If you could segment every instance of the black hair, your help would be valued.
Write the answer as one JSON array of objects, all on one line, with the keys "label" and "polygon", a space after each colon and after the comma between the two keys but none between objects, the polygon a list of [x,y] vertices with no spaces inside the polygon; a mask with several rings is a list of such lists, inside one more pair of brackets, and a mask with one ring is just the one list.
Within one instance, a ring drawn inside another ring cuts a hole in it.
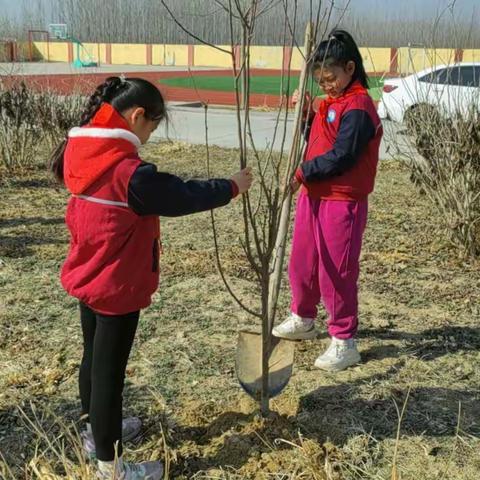
[{"label": "black hair", "polygon": [[[167,117],[166,105],[162,95],[158,89],[149,81],[139,78],[108,77],[103,84],[100,84],[96,89],[89,99],[85,109],[81,115],[79,125],[82,126],[89,124],[104,102],[113,106],[117,111],[121,113],[133,107],[141,107],[145,109],[145,117],[150,120],[157,120],[161,121]],[[52,154],[50,163],[52,172],[59,181],[63,182],[64,153],[68,139],[66,137],[57,147]]]},{"label": "black hair", "polygon": [[336,29],[330,33],[328,38],[320,43],[316,49],[314,56],[313,67],[314,70],[324,67],[335,66],[340,66],[345,67],[349,61],[355,62],[355,70],[353,76],[353,80],[357,80],[366,88],[368,88],[368,77],[363,64],[363,60],[358,47],[353,38],[347,31]]}]

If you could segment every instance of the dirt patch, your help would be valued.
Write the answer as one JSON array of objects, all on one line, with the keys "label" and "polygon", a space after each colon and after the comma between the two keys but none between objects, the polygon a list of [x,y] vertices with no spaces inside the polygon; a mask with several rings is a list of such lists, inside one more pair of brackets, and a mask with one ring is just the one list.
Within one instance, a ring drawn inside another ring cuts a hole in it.
[{"label": "dirt patch", "polygon": [[[394,450],[398,450],[397,466],[401,479],[442,479],[477,480],[480,469],[480,394],[479,263],[462,263],[438,231],[435,209],[409,185],[408,174],[399,163],[382,163],[373,199],[362,262],[360,348],[363,364],[335,375],[316,371],[312,364],[327,343],[322,313],[318,323],[320,338],[297,345],[294,374],[285,392],[273,401],[274,414],[268,419],[259,418],[256,407],[240,389],[233,370],[238,329],[255,326],[257,322],[239,309],[225,291],[216,271],[208,213],[177,219],[161,219],[165,253],[162,263],[161,288],[142,318],[129,365],[125,395],[125,411],[139,415],[146,425],[140,442],[126,446],[128,459],[160,458],[168,463],[171,479],[391,479]],[[53,186],[43,172],[34,172],[27,178],[3,180],[0,225],[0,469],[1,478],[54,478],[87,479],[94,474],[77,456],[78,444],[72,425],[79,426],[77,371],[81,353],[81,339],[76,302],[65,295],[58,283],[58,272],[67,249],[67,234],[62,219],[68,196],[63,190]],[[231,286],[250,307],[257,308],[256,284],[246,268],[238,241],[242,226],[240,201],[216,212],[221,254]],[[159,168],[190,178],[205,176],[205,148],[165,143],[146,146],[142,155],[158,164]],[[237,151],[211,148],[213,175],[223,176],[237,170]],[[280,316],[289,312],[289,293],[285,282],[279,301]],[[397,443],[398,412],[407,403]],[[33,428],[26,418],[44,430],[45,436]]]}]

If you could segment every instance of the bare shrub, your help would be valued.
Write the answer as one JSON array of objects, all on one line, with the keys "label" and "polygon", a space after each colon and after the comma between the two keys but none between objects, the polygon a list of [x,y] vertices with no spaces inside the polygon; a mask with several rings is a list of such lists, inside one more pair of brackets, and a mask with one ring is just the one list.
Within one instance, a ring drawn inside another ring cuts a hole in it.
[{"label": "bare shrub", "polygon": [[77,124],[84,104],[84,99],[78,95],[63,97],[57,95],[49,91],[37,92],[30,89],[22,82],[5,89],[0,83],[0,165],[10,173],[22,171],[33,167],[45,158],[44,152],[51,149],[65,136],[68,129]]},{"label": "bare shrub", "polygon": [[33,96],[23,83],[0,93],[0,156],[3,166],[10,172],[22,169],[33,164],[40,153],[41,132],[35,119],[35,110]]},{"label": "bare shrub", "polygon": [[412,120],[415,127],[411,129],[414,151],[407,155],[406,160],[411,169],[414,182],[434,203],[439,209],[439,220],[449,238],[458,248],[463,257],[480,257],[480,112],[472,107],[468,112],[458,113],[452,117],[417,113]]},{"label": "bare shrub", "polygon": [[36,97],[35,108],[38,115],[38,121],[41,128],[45,135],[45,141],[50,150],[58,145],[59,141],[66,135],[69,129],[79,124],[81,114],[85,106],[86,98],[80,95],[59,96],[48,92],[43,92]]}]

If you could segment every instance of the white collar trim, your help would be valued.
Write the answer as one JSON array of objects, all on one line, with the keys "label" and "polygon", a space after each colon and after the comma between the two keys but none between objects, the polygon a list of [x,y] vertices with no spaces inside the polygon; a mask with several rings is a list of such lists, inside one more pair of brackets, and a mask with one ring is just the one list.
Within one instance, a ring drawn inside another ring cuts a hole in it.
[{"label": "white collar trim", "polygon": [[141,146],[141,142],[139,138],[133,133],[127,130],[118,128],[113,129],[105,128],[87,128],[75,127],[69,131],[68,136],[70,138],[102,138],[123,139],[128,141],[138,148]]}]

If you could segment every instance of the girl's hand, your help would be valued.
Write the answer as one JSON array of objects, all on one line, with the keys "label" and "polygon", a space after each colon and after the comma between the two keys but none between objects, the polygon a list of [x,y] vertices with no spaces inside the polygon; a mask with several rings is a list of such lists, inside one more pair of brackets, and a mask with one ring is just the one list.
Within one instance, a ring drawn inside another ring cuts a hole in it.
[{"label": "girl's hand", "polygon": [[[309,92],[307,91],[305,94],[304,103],[303,110],[304,108],[304,113],[306,113],[310,107],[311,101],[311,97]],[[291,102],[294,107],[300,100],[299,94],[299,90],[297,88],[293,93],[291,98]]]},{"label": "girl's hand", "polygon": [[298,103],[299,99],[299,90],[297,89],[293,92],[291,100],[293,106],[294,106]]},{"label": "girl's hand", "polygon": [[301,186],[301,183],[297,180],[296,176],[295,178],[294,176],[290,182],[290,189],[292,193],[293,194],[297,192]]},{"label": "girl's hand", "polygon": [[246,167],[246,168],[237,173],[230,178],[237,186],[240,194],[242,194],[249,190],[252,184],[253,180],[253,176],[251,167]]}]

